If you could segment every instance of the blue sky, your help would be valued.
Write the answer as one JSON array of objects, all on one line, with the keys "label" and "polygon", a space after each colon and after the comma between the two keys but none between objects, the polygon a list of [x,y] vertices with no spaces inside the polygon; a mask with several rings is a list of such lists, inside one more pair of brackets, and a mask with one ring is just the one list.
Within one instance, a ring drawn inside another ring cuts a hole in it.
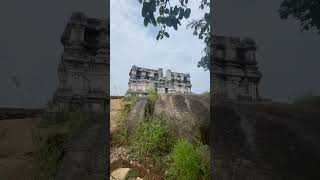
[{"label": "blue sky", "polygon": [[[111,0],[110,21],[111,35],[110,39],[111,49],[111,63],[110,68],[111,72],[110,87],[111,95],[122,95],[126,92],[128,87],[129,71],[133,64],[142,67],[158,69],[158,68],[169,69],[176,72],[188,73],[191,75],[192,91],[196,93],[201,93],[209,90],[209,72],[197,67],[197,63],[200,59],[202,55],[202,50],[204,46],[203,42],[193,35],[191,29],[186,29],[186,25],[188,21],[184,20],[181,27],[179,27],[179,31],[169,30],[171,37],[157,42],[155,38],[158,31],[158,27],[149,26],[146,28],[143,24],[143,19],[141,15],[141,6],[137,0],[129,1],[123,1]],[[203,15],[203,11],[199,10],[198,7],[200,3],[200,0],[189,1],[189,6],[192,10],[191,16],[188,20],[201,18]]]}]

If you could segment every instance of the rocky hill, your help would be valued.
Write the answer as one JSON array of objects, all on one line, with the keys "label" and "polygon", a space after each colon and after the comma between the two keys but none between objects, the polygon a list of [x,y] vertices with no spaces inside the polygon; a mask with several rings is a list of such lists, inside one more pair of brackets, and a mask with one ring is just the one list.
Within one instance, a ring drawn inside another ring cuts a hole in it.
[{"label": "rocky hill", "polygon": [[213,170],[216,178],[230,179],[237,177],[236,179],[320,179],[320,175],[317,171],[317,166],[320,162],[320,134],[319,130],[320,126],[320,118],[319,107],[312,106],[282,103],[263,103],[217,102],[213,105],[211,129],[210,130],[211,157]]},{"label": "rocky hill", "polygon": [[[157,116],[163,116],[171,131],[177,137],[184,137],[194,141],[194,137],[195,138],[204,142],[207,143],[209,142],[209,135],[208,131],[209,125],[209,117],[210,113],[209,98],[204,96],[196,95],[170,94],[164,94],[159,96],[154,106],[154,110],[153,114]],[[131,132],[135,128],[140,119],[144,116],[147,103],[147,98],[139,98],[132,108],[129,114],[128,121],[128,128]]]},{"label": "rocky hill", "polygon": [[[320,163],[320,106],[311,106],[304,104],[291,104],[285,103],[263,102],[256,103],[250,102],[235,102],[217,101],[211,104],[211,114],[209,108],[210,105],[208,97],[197,95],[167,94],[159,96],[154,108],[154,114],[159,115],[164,115],[170,118],[165,118],[176,136],[191,139],[197,138],[202,140],[203,143],[210,145],[211,151],[211,158],[213,174],[214,179],[280,179],[320,179],[320,175],[317,171],[317,167]],[[145,107],[147,103],[146,99],[140,98],[136,103],[129,114],[128,125],[129,129],[133,129],[145,111]]]}]

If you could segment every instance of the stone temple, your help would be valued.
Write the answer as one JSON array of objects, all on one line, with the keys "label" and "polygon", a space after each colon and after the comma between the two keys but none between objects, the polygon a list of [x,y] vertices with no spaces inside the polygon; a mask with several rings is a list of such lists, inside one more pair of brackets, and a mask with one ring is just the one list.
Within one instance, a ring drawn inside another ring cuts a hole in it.
[{"label": "stone temple", "polygon": [[109,76],[108,72],[109,66],[109,21],[106,19],[87,18],[85,14],[78,12],[72,14],[70,19],[66,26],[61,39],[64,49],[64,51],[61,56],[61,60],[58,66],[58,73],[59,81],[58,88],[54,94],[53,103],[59,107],[61,107],[72,104],[80,105],[80,107],[91,112],[103,112],[108,95],[108,80]]},{"label": "stone temple", "polygon": [[251,39],[247,38],[242,39],[233,37],[214,36],[212,45],[213,51],[213,60],[211,64],[211,76],[213,84],[213,96],[216,97],[239,100],[240,99],[255,100],[259,99],[259,92],[258,88],[260,80],[262,76],[261,72],[258,69],[255,53],[257,48],[255,41]]},{"label": "stone temple", "polygon": [[130,95],[144,96],[148,95],[148,89],[154,89],[158,94],[165,93],[181,93],[190,94],[192,86],[190,80],[190,75],[184,73],[170,72],[172,71],[167,69],[165,77],[163,74],[163,69],[159,68],[158,70],[150,69],[134,66],[132,67],[129,74],[130,78],[128,84],[128,89],[127,94]]}]

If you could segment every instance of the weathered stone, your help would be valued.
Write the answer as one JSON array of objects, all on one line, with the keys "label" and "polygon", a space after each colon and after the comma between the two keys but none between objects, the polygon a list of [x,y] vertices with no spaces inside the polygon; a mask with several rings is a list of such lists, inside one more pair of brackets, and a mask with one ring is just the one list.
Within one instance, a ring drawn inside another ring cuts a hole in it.
[{"label": "weathered stone", "polygon": [[192,141],[196,138],[206,144],[210,143],[209,142],[209,112],[209,98],[198,95],[178,94],[161,94],[158,98],[155,104],[154,114],[158,116],[164,116],[164,120],[166,120],[172,133],[177,137],[186,138]]},{"label": "weathered stone", "polygon": [[170,69],[166,71],[166,76],[163,76],[163,71],[162,67],[157,70],[150,69],[138,67],[133,65],[129,73],[130,77],[128,85],[128,94],[132,95],[145,96],[148,94],[148,90],[152,88],[156,90],[159,94],[162,93],[187,93],[187,94],[191,93],[190,75],[188,74],[173,72],[172,73]]},{"label": "weathered stone", "polygon": [[215,97],[233,99],[248,99],[255,100],[259,98],[259,94],[258,87],[262,74],[258,70],[257,62],[255,56],[256,46],[255,42],[251,39],[246,38],[241,40],[240,38],[217,36],[213,36],[212,47],[212,54],[211,71],[212,75],[213,89],[212,93]]},{"label": "weathered stone", "polygon": [[111,175],[110,180],[125,180],[126,177],[131,169],[129,168],[120,168],[116,170],[111,173]]},{"label": "weathered stone", "polygon": [[131,108],[130,112],[129,112],[127,121],[128,133],[131,134],[132,132],[136,127],[140,121],[141,120],[144,118],[146,105],[147,105],[147,98],[145,97],[140,97],[142,98],[138,98],[136,102]]},{"label": "weathered stone", "polygon": [[66,27],[62,36],[61,41],[64,47],[64,51],[61,56],[61,60],[58,68],[59,84],[58,88],[53,97],[53,103],[58,107],[64,107],[71,104],[75,104],[86,110],[96,112],[103,112],[108,93],[107,89],[109,89],[109,83],[107,83],[109,76],[108,72],[109,66],[109,56],[107,56],[109,46],[107,42],[109,42],[109,28],[107,19],[100,19],[88,18],[82,13],[73,13]]}]

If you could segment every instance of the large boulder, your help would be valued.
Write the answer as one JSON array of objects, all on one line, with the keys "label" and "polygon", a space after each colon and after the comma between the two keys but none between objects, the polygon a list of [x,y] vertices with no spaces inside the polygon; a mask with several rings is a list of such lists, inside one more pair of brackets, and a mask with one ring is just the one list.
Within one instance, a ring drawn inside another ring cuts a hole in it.
[{"label": "large boulder", "polygon": [[209,141],[209,131],[208,133],[209,125],[209,116],[210,112],[209,105],[209,97],[198,95],[172,94],[160,94],[155,104],[154,109],[154,116],[163,116],[169,126],[170,130],[176,137],[181,138],[186,138],[192,141],[196,139],[200,140],[207,145]]},{"label": "large boulder", "polygon": [[143,119],[145,114],[145,110],[147,103],[148,102],[147,97],[141,97],[136,100],[136,101],[132,106],[130,111],[128,115],[127,123],[128,131],[129,135],[131,135],[133,131],[137,126],[141,119]]},{"label": "large boulder", "polygon": [[210,145],[213,171],[213,179],[264,179],[268,180],[287,179],[294,179],[298,180],[311,179],[320,179],[320,176],[317,170],[320,163],[320,141],[319,124],[320,115],[318,107],[306,107],[283,103],[264,103],[224,102],[213,104],[211,129],[210,134],[211,140]]}]

